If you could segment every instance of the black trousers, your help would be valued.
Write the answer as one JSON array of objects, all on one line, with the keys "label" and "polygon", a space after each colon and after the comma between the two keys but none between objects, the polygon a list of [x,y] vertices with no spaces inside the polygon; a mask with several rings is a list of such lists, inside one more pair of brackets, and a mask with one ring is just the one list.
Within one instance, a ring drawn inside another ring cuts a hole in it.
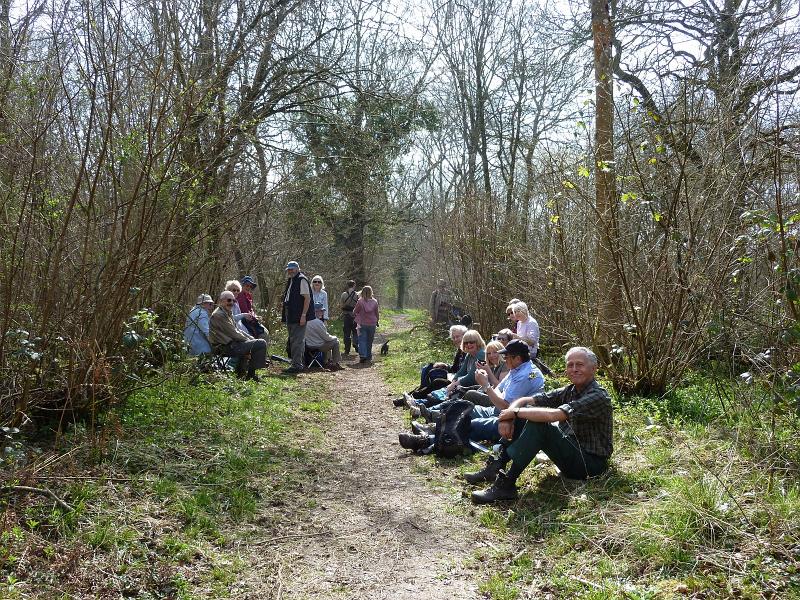
[{"label": "black trousers", "polygon": [[[248,340],[250,341],[238,342],[232,341],[227,344],[224,349],[223,354],[227,356],[240,357],[236,370],[238,376],[244,375],[245,365],[247,369],[247,375],[251,376],[255,374],[256,369],[263,368],[266,363],[266,358],[267,344],[265,340],[261,339]],[[242,358],[248,354],[251,356],[249,361]]]},{"label": "black trousers", "polygon": [[357,331],[353,313],[348,311],[343,311],[342,319],[343,323],[344,352],[349,354],[352,345],[353,351],[358,352]]}]

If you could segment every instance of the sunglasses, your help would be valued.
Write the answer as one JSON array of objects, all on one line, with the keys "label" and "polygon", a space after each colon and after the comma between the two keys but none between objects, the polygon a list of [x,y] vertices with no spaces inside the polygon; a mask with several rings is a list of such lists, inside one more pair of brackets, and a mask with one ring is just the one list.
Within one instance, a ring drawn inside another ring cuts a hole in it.
[{"label": "sunglasses", "polygon": [[235,300],[233,299],[226,299],[224,302],[228,304],[231,304],[235,302]]}]

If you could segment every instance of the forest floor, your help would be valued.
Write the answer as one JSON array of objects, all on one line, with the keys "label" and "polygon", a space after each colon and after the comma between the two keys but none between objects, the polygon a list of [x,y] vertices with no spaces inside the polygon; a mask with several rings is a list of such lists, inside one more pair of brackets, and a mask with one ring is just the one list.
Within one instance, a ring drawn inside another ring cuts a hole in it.
[{"label": "forest floor", "polygon": [[[519,480],[520,498],[512,503],[474,507],[461,474],[482,464],[480,455],[448,460],[415,455],[399,447],[397,433],[409,427],[408,412],[392,406],[391,399],[417,384],[420,364],[453,355],[443,333],[430,331],[421,312],[385,313],[374,350],[388,337],[391,351],[367,368],[350,359],[344,370],[287,377],[274,364],[259,383],[241,382],[226,374],[199,374],[191,362],[176,363],[165,378],[134,393],[92,421],[74,420],[54,436],[45,429],[16,444],[0,466],[0,598],[87,599],[398,599],[549,599],[800,598],[800,492],[795,469],[800,451],[793,414],[764,412],[768,390],[693,373],[662,398],[615,398],[614,456],[608,473],[589,481],[566,481],[546,461],[531,465]],[[51,490],[70,505],[60,507],[47,495],[14,490],[15,485]],[[555,373],[563,369],[563,358],[548,357]],[[563,385],[565,379],[554,376],[547,386]]]}]

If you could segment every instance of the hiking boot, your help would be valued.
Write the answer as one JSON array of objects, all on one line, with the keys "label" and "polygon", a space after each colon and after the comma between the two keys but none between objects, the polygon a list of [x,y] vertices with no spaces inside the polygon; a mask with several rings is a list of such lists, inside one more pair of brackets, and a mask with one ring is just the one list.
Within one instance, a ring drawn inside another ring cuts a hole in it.
[{"label": "hiking boot", "polygon": [[401,407],[406,405],[406,401],[405,397],[401,396],[401,397],[393,399],[393,405],[396,407]]},{"label": "hiking boot", "polygon": [[303,371],[301,370],[303,369],[293,366],[290,367],[282,371],[283,374],[297,374]]},{"label": "hiking boot", "polygon": [[399,433],[399,442],[402,448],[416,451],[423,450],[432,444],[428,435],[420,434]]},{"label": "hiking boot", "polygon": [[442,411],[437,410],[433,410],[428,407],[424,405],[420,405],[420,412],[421,416],[425,418],[428,423],[436,423]]},{"label": "hiking boot", "polygon": [[409,409],[410,414],[412,419],[418,418],[421,414],[421,410],[419,406],[410,406]]},{"label": "hiking boot", "polygon": [[471,497],[472,501],[477,504],[486,504],[501,500],[515,500],[518,496],[516,485],[516,479],[512,479],[507,475],[505,471],[501,470],[498,473],[494,483],[488,488],[484,490],[472,492]]},{"label": "hiking boot", "polygon": [[411,423],[412,432],[416,434],[435,435],[436,429],[436,423],[427,424],[423,424],[415,421]]},{"label": "hiking boot", "polygon": [[248,374],[245,378],[245,380],[250,380],[255,382],[258,383],[262,380],[261,379],[257,374],[253,373],[252,374]]},{"label": "hiking boot", "polygon": [[486,461],[485,465],[480,471],[465,474],[464,479],[469,483],[474,485],[479,483],[495,481],[498,473],[506,465],[506,461],[493,457],[489,457]]}]

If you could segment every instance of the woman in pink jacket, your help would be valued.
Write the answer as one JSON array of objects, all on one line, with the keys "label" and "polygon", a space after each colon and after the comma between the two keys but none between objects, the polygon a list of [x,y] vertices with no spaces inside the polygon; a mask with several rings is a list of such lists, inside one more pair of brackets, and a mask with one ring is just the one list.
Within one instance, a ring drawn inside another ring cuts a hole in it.
[{"label": "woman in pink jacket", "polygon": [[378,302],[373,296],[373,289],[369,286],[364,286],[360,293],[360,297],[355,306],[353,311],[354,319],[358,327],[358,349],[360,357],[360,363],[372,363],[372,347],[375,335],[375,331],[379,321],[379,315]]}]

